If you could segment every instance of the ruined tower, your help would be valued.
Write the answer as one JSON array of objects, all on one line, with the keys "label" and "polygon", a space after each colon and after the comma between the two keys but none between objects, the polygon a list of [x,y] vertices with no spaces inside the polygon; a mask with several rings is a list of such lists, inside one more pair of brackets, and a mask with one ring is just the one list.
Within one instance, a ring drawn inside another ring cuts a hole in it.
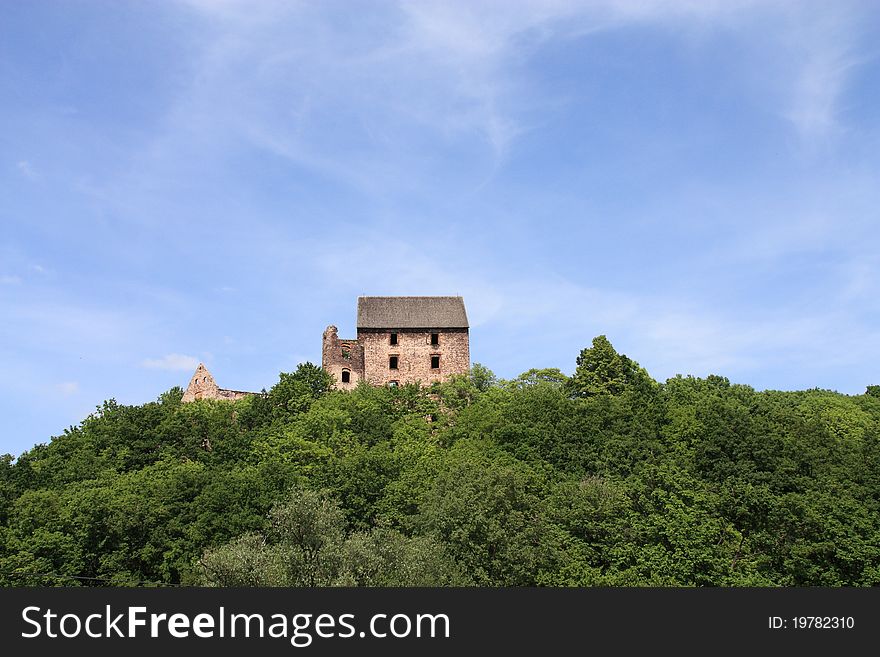
[{"label": "ruined tower", "polygon": [[255,393],[225,389],[220,388],[211,374],[207,369],[203,363],[200,363],[195,372],[183,396],[181,401],[185,403],[194,401],[200,399],[211,399],[234,400],[242,398]]}]

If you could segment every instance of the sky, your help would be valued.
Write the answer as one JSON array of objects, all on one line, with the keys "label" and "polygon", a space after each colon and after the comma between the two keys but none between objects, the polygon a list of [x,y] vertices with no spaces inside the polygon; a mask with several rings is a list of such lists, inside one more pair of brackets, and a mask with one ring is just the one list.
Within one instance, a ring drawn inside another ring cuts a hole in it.
[{"label": "sky", "polygon": [[678,374],[718,374],[759,389],[831,389],[857,395],[880,380],[880,4],[873,2],[690,0],[327,2],[200,0],[158,2],[0,2],[0,451],[16,455],[78,423],[106,399],[138,405],[187,382],[198,363],[204,361],[222,387],[260,391],[304,361],[320,362],[321,333],[329,323],[353,338],[358,295],[463,295],[471,325],[471,358],[507,379],[536,366],[573,371],[577,354],[601,333],[661,382]]}]

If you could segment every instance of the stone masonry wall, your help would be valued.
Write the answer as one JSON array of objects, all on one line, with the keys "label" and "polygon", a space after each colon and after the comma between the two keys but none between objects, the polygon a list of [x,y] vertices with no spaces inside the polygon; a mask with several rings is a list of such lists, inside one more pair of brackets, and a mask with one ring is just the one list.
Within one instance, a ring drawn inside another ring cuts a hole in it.
[{"label": "stone masonry wall", "polygon": [[196,370],[181,400],[185,404],[196,400],[203,399],[236,400],[254,394],[249,392],[231,390],[219,388],[214,378],[204,365],[200,364]]},{"label": "stone masonry wall", "polygon": [[216,397],[212,397],[215,399],[230,400],[234,401],[255,394],[251,392],[239,391],[219,388]]},{"label": "stone masonry wall", "polygon": [[[335,385],[336,389],[351,390],[364,378],[364,351],[358,340],[343,339],[338,337],[336,327],[331,325],[324,331],[322,347],[322,368],[335,377]],[[347,383],[343,383],[343,370],[349,370],[351,380]]]},{"label": "stone masonry wall", "polygon": [[[391,330],[358,329],[358,340],[363,350],[363,368],[365,380],[374,385],[386,385],[395,380],[401,385],[418,381],[426,385],[436,381],[444,381],[454,374],[466,374],[470,368],[468,329],[397,329],[398,345],[390,345]],[[440,367],[436,370],[431,368],[431,355],[440,355]],[[389,360],[392,355],[398,356],[398,368],[394,370],[389,368]],[[439,345],[431,345],[431,332],[439,334]]]}]

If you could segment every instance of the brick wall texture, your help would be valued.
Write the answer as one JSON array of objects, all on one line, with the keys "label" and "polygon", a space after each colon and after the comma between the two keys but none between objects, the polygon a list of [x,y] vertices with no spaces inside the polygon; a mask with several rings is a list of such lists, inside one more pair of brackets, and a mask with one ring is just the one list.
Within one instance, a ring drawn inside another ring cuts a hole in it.
[{"label": "brick wall texture", "polygon": [[[372,385],[386,385],[394,381],[402,384],[420,382],[424,384],[447,380],[451,375],[467,373],[470,367],[468,329],[408,329],[396,331],[398,344],[391,345],[391,330],[361,329],[358,333],[359,342],[363,345],[365,374],[364,378]],[[391,356],[397,356],[397,369],[391,369]],[[431,345],[432,332],[438,335],[438,344]],[[437,368],[432,368],[432,357],[437,357]]]}]

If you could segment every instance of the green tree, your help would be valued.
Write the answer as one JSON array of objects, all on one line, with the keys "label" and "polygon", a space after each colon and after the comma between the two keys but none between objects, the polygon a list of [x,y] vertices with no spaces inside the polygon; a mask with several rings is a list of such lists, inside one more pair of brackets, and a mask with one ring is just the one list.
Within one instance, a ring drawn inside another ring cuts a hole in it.
[{"label": "green tree", "polygon": [[320,398],[329,391],[333,383],[332,376],[322,368],[311,363],[307,362],[298,365],[294,373],[280,372],[278,383],[272,387],[268,394],[268,399],[276,419],[287,420],[308,410],[314,401]]},{"label": "green tree", "polygon": [[342,586],[385,586],[389,587],[468,586],[472,581],[463,571],[441,543],[428,536],[409,537],[393,529],[380,527],[367,532],[358,532],[349,536],[342,549],[342,566],[334,584]]},{"label": "green tree", "polygon": [[376,528],[346,536],[343,516],[339,506],[324,494],[296,486],[270,513],[270,528],[267,534],[247,533],[218,548],[206,551],[200,560],[204,583],[210,586],[421,586],[466,585],[471,583],[440,542],[428,537],[408,537],[391,528]]},{"label": "green tree", "polygon": [[540,498],[544,483],[539,475],[507,454],[467,441],[460,441],[448,450],[445,461],[420,506],[419,529],[448,546],[451,554],[478,585],[526,586],[535,584],[537,573],[554,568],[558,553],[557,535],[540,511]]},{"label": "green tree", "polygon": [[623,392],[628,386],[649,383],[650,376],[634,361],[622,354],[618,354],[606,336],[600,335],[593,339],[591,347],[583,349],[576,360],[577,367],[574,374],[569,381],[569,388],[574,395],[584,397],[596,395],[617,395]]},{"label": "green tree", "polygon": [[471,366],[470,373],[470,381],[475,389],[481,392],[485,392],[491,387],[497,384],[497,379],[494,373],[487,367],[479,363],[475,363]]},{"label": "green tree", "polygon": [[248,586],[255,582],[263,586],[325,586],[332,583],[340,567],[345,524],[343,514],[336,504],[317,492],[298,486],[291,489],[284,500],[275,505],[269,513],[269,528],[265,535],[248,533],[221,547],[207,551],[200,560],[206,584],[224,586]]},{"label": "green tree", "polygon": [[569,378],[557,368],[532,368],[508,383],[509,387],[520,388],[540,384],[545,384],[559,386],[565,385]]}]

